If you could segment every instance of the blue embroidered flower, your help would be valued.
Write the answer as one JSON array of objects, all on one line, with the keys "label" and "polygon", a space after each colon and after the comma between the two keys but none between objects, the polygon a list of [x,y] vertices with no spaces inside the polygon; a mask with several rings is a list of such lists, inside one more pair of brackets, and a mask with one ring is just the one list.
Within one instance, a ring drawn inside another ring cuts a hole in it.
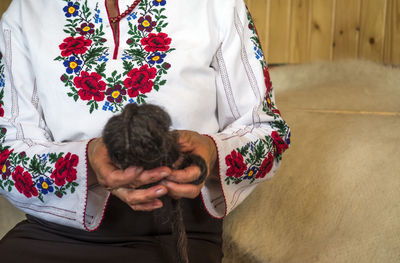
[{"label": "blue embroidered flower", "polygon": [[101,18],[100,17],[100,10],[97,10],[97,13],[95,15],[95,22],[96,24],[101,23],[103,23],[103,19]]},{"label": "blue embroidered flower", "polygon": [[107,111],[110,105],[110,104],[107,100],[102,108],[102,110]]},{"label": "blue embroidered flower", "polygon": [[46,163],[49,156],[49,153],[45,154],[42,154],[41,157],[41,161],[44,163]]},{"label": "blue embroidered flower", "polygon": [[5,86],[5,78],[4,74],[1,74],[0,79],[0,88],[6,87]]},{"label": "blue embroidered flower", "polygon": [[69,60],[64,61],[64,66],[66,67],[66,71],[68,74],[72,74],[73,72],[78,73],[81,69],[81,67],[82,61],[73,56],[69,58]]},{"label": "blue embroidered flower", "polygon": [[126,60],[129,59],[129,60],[133,58],[132,56],[128,55],[125,53],[124,53],[121,58],[122,60]]},{"label": "blue embroidered flower", "polygon": [[243,179],[249,179],[249,180],[254,178],[254,177],[258,171],[259,168],[255,166],[250,167],[247,171],[246,171],[244,176]]},{"label": "blue embroidered flower", "polygon": [[152,55],[151,55],[147,58],[150,65],[154,65],[155,63],[159,64],[163,62],[166,55],[167,54],[163,54],[159,52],[156,52]]},{"label": "blue embroidered flower", "polygon": [[102,61],[106,62],[110,59],[108,59],[109,53],[105,53],[104,55],[99,58],[98,59],[97,61],[101,62]]},{"label": "blue embroidered flower", "polygon": [[153,0],[153,5],[156,6],[160,6],[158,5],[164,6],[166,4],[166,0]]},{"label": "blue embroidered flower", "polygon": [[291,136],[291,132],[289,132],[289,133],[286,140],[287,145],[291,145],[290,144],[291,140],[290,142]]},{"label": "blue embroidered flower", "polygon": [[50,179],[49,178],[45,178],[41,177],[40,176],[39,181],[36,186],[40,191],[41,193],[45,195],[49,193],[54,191],[54,186],[53,188],[52,183]]},{"label": "blue embroidered flower", "polygon": [[79,5],[75,4],[72,1],[67,3],[69,4],[63,8],[64,13],[65,11],[65,16],[69,18],[70,17],[72,16],[75,17],[79,14]]},{"label": "blue embroidered flower", "polygon": [[130,100],[129,98],[129,103],[132,104],[132,103],[136,104],[136,102],[131,98]]},{"label": "blue embroidered flower", "polygon": [[137,12],[133,12],[129,14],[127,18],[128,21],[133,20],[135,20],[137,17]]},{"label": "blue embroidered flower", "polygon": [[262,50],[255,46],[254,48],[256,57],[256,59],[262,59],[264,56]]}]

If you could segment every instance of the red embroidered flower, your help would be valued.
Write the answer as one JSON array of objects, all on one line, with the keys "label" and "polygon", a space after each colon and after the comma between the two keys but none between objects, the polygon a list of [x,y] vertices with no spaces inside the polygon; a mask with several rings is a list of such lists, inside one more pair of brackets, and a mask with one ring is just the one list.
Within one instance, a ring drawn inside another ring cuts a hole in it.
[{"label": "red embroidered flower", "polygon": [[168,38],[168,35],[164,33],[159,33],[157,34],[151,33],[147,36],[149,37],[144,38],[141,40],[141,44],[145,46],[145,50],[148,52],[162,51],[166,51],[170,48],[169,44],[171,43],[171,38]]},{"label": "red embroidered flower", "polygon": [[4,117],[4,108],[3,110],[2,105],[0,102],[0,117]]},{"label": "red embroidered flower", "polygon": [[124,83],[125,87],[128,88],[128,95],[131,97],[135,97],[139,95],[139,92],[143,94],[151,91],[153,86],[153,81],[150,80],[155,78],[157,72],[155,68],[151,67],[149,68],[147,64],[138,69],[136,68],[135,68],[128,73],[128,78],[125,79],[123,83]]},{"label": "red embroidered flower", "polygon": [[273,157],[272,153],[269,153],[268,155],[263,161],[257,174],[256,173],[256,178],[264,178],[266,174],[270,172],[273,166],[274,157]]},{"label": "red embroidered flower", "polygon": [[60,157],[62,158],[58,159],[55,165],[55,169],[51,175],[51,179],[52,177],[55,181],[55,185],[61,186],[65,185],[66,181],[68,182],[72,182],[76,180],[77,178],[77,170],[74,168],[78,165],[79,161],[79,157],[78,156],[74,154],[69,153],[64,157]]},{"label": "red embroidered flower", "polygon": [[82,36],[74,38],[75,37],[69,37],[63,40],[65,41],[58,47],[62,50],[61,54],[63,57],[67,57],[73,54],[76,55],[80,54],[84,54],[88,49],[88,47],[92,44],[92,40],[88,39],[86,39]]},{"label": "red embroidered flower", "polygon": [[226,164],[226,165],[230,167],[227,169],[226,175],[231,177],[232,176],[238,178],[242,176],[243,174],[247,169],[247,167],[245,163],[244,164],[244,159],[242,155],[234,150],[233,150],[230,155],[226,156],[225,160]]},{"label": "red embroidered flower", "polygon": [[264,70],[264,76],[265,84],[267,89],[266,92],[269,93],[271,91],[272,85],[270,78],[269,72],[267,67],[265,67]]},{"label": "red embroidered flower", "polygon": [[275,150],[278,155],[282,154],[284,150],[286,150],[288,147],[287,143],[279,136],[278,132],[274,131],[271,134],[271,136],[273,140],[275,146]]},{"label": "red embroidered flower", "polygon": [[272,109],[272,111],[274,114],[281,115],[280,111],[277,109]]},{"label": "red embroidered flower", "polygon": [[104,81],[100,81],[102,77],[98,74],[94,72],[90,73],[83,71],[81,71],[81,76],[78,76],[74,78],[74,82],[75,86],[79,89],[78,94],[82,100],[89,100],[93,99],[96,101],[100,101],[104,100],[105,94],[101,91],[104,91],[106,87],[106,83]]},{"label": "red embroidered flower", "polygon": [[38,196],[38,191],[34,185],[31,174],[23,169],[21,166],[17,166],[12,174],[12,177],[15,182],[15,186],[18,191],[23,194],[28,198],[30,198],[33,196]]},{"label": "red embroidered flower", "polygon": [[14,150],[9,151],[11,150],[6,149],[0,153],[0,166],[2,167],[6,162],[9,156],[13,151]]}]

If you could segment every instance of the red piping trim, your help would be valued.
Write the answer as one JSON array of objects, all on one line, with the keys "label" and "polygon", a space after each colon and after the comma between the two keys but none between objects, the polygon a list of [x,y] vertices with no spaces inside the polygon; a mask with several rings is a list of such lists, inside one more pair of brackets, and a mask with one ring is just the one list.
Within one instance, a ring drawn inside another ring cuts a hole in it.
[{"label": "red piping trim", "polygon": [[97,230],[100,226],[104,218],[106,208],[107,208],[110,195],[108,195],[105,206],[104,207],[102,213],[102,217],[99,223],[96,228],[90,230],[86,224],[86,212],[87,208],[88,190],[88,173],[89,169],[88,164],[89,166],[88,157],[88,147],[90,142],[96,138],[93,138],[87,143],[85,152],[86,164],[86,186],[85,205],[83,217],[83,225],[86,230],[91,232]]},{"label": "red piping trim", "polygon": [[[114,49],[113,59],[116,60],[118,56],[119,45],[120,35],[120,30],[119,23],[120,23],[118,20],[117,24],[118,38],[115,37],[116,35],[113,27],[110,18],[109,10],[107,4],[107,0],[105,0],[105,5],[109,22],[110,25],[113,33],[114,43],[115,46]],[[118,16],[120,13],[119,4],[117,0],[117,6]]]},{"label": "red piping trim", "polygon": [[220,181],[220,185],[222,192],[224,200],[225,208],[225,212],[223,216],[219,217],[216,216],[209,212],[204,200],[203,194],[201,191],[201,197],[203,204],[203,205],[206,209],[207,213],[212,217],[216,219],[223,219],[227,214],[227,203],[225,193],[223,189],[223,185],[221,176],[220,157],[220,152],[217,144],[214,138],[211,136],[207,134],[202,134],[204,135],[210,138],[211,138],[214,143],[217,150],[218,173],[219,181]]}]

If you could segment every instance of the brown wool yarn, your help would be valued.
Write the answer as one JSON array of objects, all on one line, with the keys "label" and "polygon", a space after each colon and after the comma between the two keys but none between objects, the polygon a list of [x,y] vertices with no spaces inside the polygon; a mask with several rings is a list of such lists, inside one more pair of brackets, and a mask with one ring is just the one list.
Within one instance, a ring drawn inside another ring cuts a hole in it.
[{"label": "brown wool yarn", "polygon": [[[204,181],[208,173],[206,163],[200,156],[188,153],[182,153],[179,146],[177,133],[170,131],[171,121],[170,117],[161,107],[151,104],[145,104],[141,105],[133,104],[127,104],[121,114],[113,116],[107,123],[103,131],[103,141],[107,148],[110,159],[117,165],[124,169],[130,166],[137,166],[142,167],[146,170],[162,166],[166,166],[172,168],[179,158],[183,159],[178,169],[182,169],[191,165],[197,165],[201,171],[201,176],[192,184],[199,184]],[[171,222],[173,235],[176,237],[177,246],[177,263],[188,263],[187,240],[180,201],[170,198],[164,198],[163,202],[169,201],[172,208],[165,212],[166,208],[162,208],[162,213],[168,214]],[[142,186],[145,188],[150,186]]]}]

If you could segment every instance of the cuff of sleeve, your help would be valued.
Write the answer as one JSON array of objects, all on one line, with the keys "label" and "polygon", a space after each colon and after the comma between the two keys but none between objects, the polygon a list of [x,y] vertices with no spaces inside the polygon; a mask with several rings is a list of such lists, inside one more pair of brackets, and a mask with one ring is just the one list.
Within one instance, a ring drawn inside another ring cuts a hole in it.
[{"label": "cuff of sleeve", "polygon": [[216,147],[217,151],[217,161],[218,169],[217,167],[218,175],[216,180],[207,180],[201,192],[202,200],[205,207],[207,211],[212,217],[220,219],[224,218],[227,214],[226,200],[224,194],[223,187],[221,179],[221,170],[220,153],[218,145],[213,137],[209,135],[205,134],[205,135],[212,139]]},{"label": "cuff of sleeve", "polygon": [[86,231],[94,231],[98,229],[104,217],[104,215],[110,195],[110,193],[104,188],[98,185],[93,186],[89,187],[87,183],[89,174],[89,165],[87,152],[88,150],[88,146],[91,140],[89,140],[86,145],[86,195],[85,205],[83,217],[83,225]]},{"label": "cuff of sleeve", "polygon": [[227,180],[227,170],[228,168],[225,162],[225,157],[231,154],[231,152],[237,142],[220,138],[218,135],[206,135],[212,138],[216,146],[218,153],[218,161],[219,181],[207,181],[202,190],[202,196],[204,205],[211,216],[218,218],[223,218],[231,212],[253,191],[257,184],[244,183],[238,184],[233,183],[229,180]]}]

